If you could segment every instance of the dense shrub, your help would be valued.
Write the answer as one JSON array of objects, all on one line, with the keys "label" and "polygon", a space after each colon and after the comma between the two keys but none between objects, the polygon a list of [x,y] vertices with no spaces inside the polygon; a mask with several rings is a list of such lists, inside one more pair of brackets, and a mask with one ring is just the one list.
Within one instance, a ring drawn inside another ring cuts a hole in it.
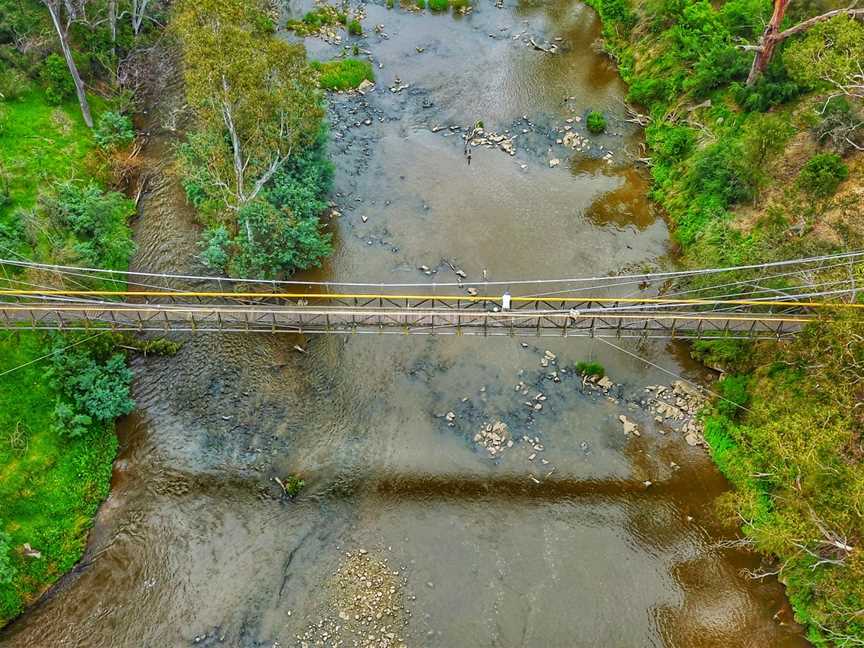
[{"label": "dense shrub", "polygon": [[733,83],[730,88],[732,96],[741,107],[750,112],[765,112],[774,107],[788,102],[798,97],[806,88],[789,77],[787,70],[779,58],[775,58],[762,75],[753,86],[747,86],[742,83]]},{"label": "dense shrub", "polygon": [[64,348],[65,341],[59,336],[52,359],[51,379],[60,396],[54,410],[54,421],[58,432],[72,438],[81,437],[122,415],[128,414],[135,407],[130,395],[130,387],[133,376],[122,354],[111,353],[106,346]]},{"label": "dense shrub", "polygon": [[748,391],[749,381],[749,376],[745,375],[726,375],[718,384],[719,393],[722,398],[717,400],[716,407],[718,413],[730,419],[736,419],[747,405],[749,401],[749,395]]},{"label": "dense shrub", "polygon": [[129,144],[133,141],[135,135],[131,120],[126,116],[116,112],[111,111],[107,111],[100,116],[94,130],[94,138],[99,146],[105,149],[109,149],[120,148]]},{"label": "dense shrub", "polygon": [[350,35],[360,36],[363,32],[361,23],[358,20],[354,19],[347,23],[347,29]]},{"label": "dense shrub", "polygon": [[317,218],[298,218],[286,209],[279,209],[265,200],[256,200],[243,207],[238,214],[239,233],[233,242],[235,252],[230,263],[231,274],[238,276],[252,276],[270,279],[290,274],[298,270],[319,266],[322,260],[332,253],[331,236],[323,232]]},{"label": "dense shrub", "polygon": [[46,97],[51,103],[58,104],[62,103],[74,96],[75,92],[75,87],[67,66],[65,60],[60,56],[56,54],[51,54],[43,61],[40,72],[40,77],[45,89]]},{"label": "dense shrub", "polygon": [[662,162],[673,164],[677,163],[684,159],[691,150],[695,142],[694,132],[690,127],[674,125],[663,121],[655,121],[646,128],[646,137],[650,145],[655,163]]},{"label": "dense shrub", "polygon": [[684,89],[692,92],[695,98],[700,99],[707,96],[709,92],[728,83],[733,80],[746,77],[749,69],[749,61],[746,55],[732,45],[724,43],[708,49],[702,53],[696,62],[691,73],[684,82]]},{"label": "dense shrub", "polygon": [[631,102],[648,107],[657,102],[666,102],[669,98],[669,88],[667,82],[661,78],[642,76],[634,79],[629,88],[627,99]]},{"label": "dense shrub", "polygon": [[605,116],[600,111],[590,111],[587,116],[586,121],[586,126],[589,132],[593,134],[599,134],[605,131],[607,124]]},{"label": "dense shrub", "polygon": [[332,188],[334,171],[334,167],[327,154],[327,130],[322,128],[314,145],[294,156],[277,172],[263,196],[269,202],[279,208],[286,208],[298,218],[305,219],[317,218],[328,206],[326,197]]},{"label": "dense shrub", "polygon": [[848,177],[848,169],[838,154],[830,153],[816,154],[805,164],[799,175],[798,181],[802,189],[817,197],[827,197],[833,195],[840,183]]},{"label": "dense shrub", "polygon": [[686,178],[686,184],[692,193],[716,197],[724,208],[734,203],[749,200],[753,197],[757,183],[755,170],[748,163],[742,145],[734,140],[724,139],[708,146],[694,155],[691,167]]},{"label": "dense shrub", "polygon": [[30,89],[30,82],[24,73],[13,67],[5,68],[0,63],[0,100],[12,101],[27,93]]},{"label": "dense shrub", "polygon": [[218,226],[209,228],[205,231],[203,239],[200,245],[202,249],[200,257],[203,263],[208,267],[222,271],[227,268],[230,258],[231,235],[223,224]]},{"label": "dense shrub", "polygon": [[825,88],[834,89],[834,82],[840,84],[850,84],[860,71],[861,62],[864,58],[864,25],[851,17],[842,15],[825,22],[820,23],[809,29],[803,37],[794,41],[784,50],[782,58],[793,79],[803,86],[815,89]]},{"label": "dense shrub", "polygon": [[65,183],[58,187],[55,195],[46,199],[45,204],[50,216],[71,231],[77,238],[74,249],[79,258],[88,265],[118,269],[126,267],[134,249],[131,232],[127,226],[127,220],[134,212],[134,203],[118,192],[106,192],[94,183],[85,184]]}]

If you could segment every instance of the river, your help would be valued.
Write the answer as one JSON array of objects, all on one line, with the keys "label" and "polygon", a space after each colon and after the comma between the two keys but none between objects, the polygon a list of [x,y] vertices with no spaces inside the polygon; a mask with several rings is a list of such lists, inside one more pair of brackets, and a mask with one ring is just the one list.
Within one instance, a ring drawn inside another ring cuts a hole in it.
[{"label": "river", "polygon": [[[645,422],[641,438],[625,437],[618,418],[648,385],[670,383],[669,375],[597,341],[366,336],[303,339],[287,336],[190,336],[177,356],[134,359],[136,412],[119,425],[121,444],[110,497],[100,511],[83,563],[2,634],[2,646],[230,646],[249,647],[311,645],[326,632],[326,645],[368,645],[334,606],[334,575],[346,561],[368,556],[395,571],[391,594],[400,601],[389,630],[408,646],[806,647],[776,579],[746,579],[741,570],[759,568],[760,558],[728,546],[736,530],[718,523],[713,501],[729,488],[703,452]],[[361,45],[376,61],[377,90],[364,96],[333,95],[330,114],[336,177],[335,257],[310,279],[404,282],[455,281],[450,261],[474,280],[600,275],[655,263],[671,253],[668,229],[646,200],[647,177],[632,166],[641,142],[636,127],[624,121],[623,87],[611,63],[592,46],[600,30],[592,11],[573,1],[480,4],[465,18],[368,6]],[[195,260],[196,224],[170,169],[170,131],[161,131],[144,151],[153,174],[136,225],[135,269],[200,272]],[[481,119],[489,130],[516,136],[514,157],[496,148],[475,147],[469,166],[455,125],[467,127]],[[571,368],[579,360],[599,361],[622,390],[616,402],[582,390]],[[584,135],[581,118],[593,107],[610,117],[609,134],[590,138],[592,149],[575,154],[555,144],[568,127]],[[680,347],[657,343],[638,348],[639,356],[699,381],[706,377]],[[494,460],[471,440],[482,425],[504,421],[517,442]],[[295,501],[282,500],[273,478],[301,474],[307,487]],[[570,372],[555,384],[540,363],[547,350]],[[309,38],[310,58],[335,57],[341,47]],[[544,393],[543,409],[526,408],[524,393]],[[540,44],[557,43],[558,53],[547,55],[524,42],[533,37]],[[171,122],[167,99],[153,119]],[[176,80],[164,87],[165,98],[178,94]],[[417,269],[424,265],[439,271],[431,277]]]}]

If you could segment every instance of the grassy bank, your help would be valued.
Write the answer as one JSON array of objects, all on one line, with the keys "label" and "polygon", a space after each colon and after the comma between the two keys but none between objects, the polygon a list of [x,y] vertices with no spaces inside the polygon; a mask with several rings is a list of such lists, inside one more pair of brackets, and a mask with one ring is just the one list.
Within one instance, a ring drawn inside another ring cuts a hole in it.
[{"label": "grassy bank", "polygon": [[[81,558],[95,511],[107,495],[117,442],[113,430],[113,419],[131,408],[127,390],[131,379],[122,358],[111,353],[111,341],[22,332],[0,334],[0,570],[0,625],[14,617]],[[92,132],[84,126],[74,104],[51,105],[42,90],[33,86],[19,97],[3,103],[5,122],[0,138],[0,159],[8,189],[0,214],[0,242],[3,257],[58,261],[88,258],[104,266],[123,267],[131,251],[127,218],[132,212],[131,201],[98,188],[87,169],[92,167],[96,145]],[[19,287],[32,283],[55,282],[56,278],[7,266],[3,268],[2,286]]]},{"label": "grassy bank", "polygon": [[[118,27],[118,43],[109,43],[107,24],[96,23],[84,33],[71,35],[81,69],[91,84],[101,84],[105,98],[91,94],[88,98],[96,129],[86,127],[65,62],[51,47],[54,36],[45,7],[32,0],[0,1],[0,258],[124,269],[134,248],[128,223],[135,204],[112,187],[119,184],[117,171],[130,160],[129,146],[134,135],[130,119],[116,112],[118,104],[129,105],[129,95],[105,85],[100,78],[133,43],[128,22]],[[107,495],[117,443],[113,430],[115,419],[132,408],[129,392],[131,374],[109,335],[82,337],[21,332],[0,334],[0,627],[18,614],[80,560],[96,510]],[[21,268],[8,263],[0,265],[0,284],[3,288],[64,287],[68,279],[53,272]],[[71,285],[99,288],[103,285],[79,278]]]},{"label": "grassy bank", "polygon": [[[838,87],[854,81],[855,62],[864,58],[864,25],[841,15],[783,41],[762,76],[749,86],[746,81],[754,53],[740,46],[756,43],[773,10],[770,1],[740,0],[716,3],[670,0],[591,0],[602,19],[605,45],[629,85],[628,100],[642,112],[653,184],[652,197],[666,209],[685,266],[697,268],[749,264],[861,248],[864,241],[864,135],[861,100],[844,94]],[[730,341],[695,346],[696,356],[729,372],[719,386],[725,397],[705,413],[705,435],[716,463],[736,488],[719,503],[721,511],[740,523],[752,546],[776,558],[775,572],[784,583],[798,620],[807,625],[809,638],[817,645],[851,646],[864,644],[864,481],[860,363],[864,360],[860,316],[846,315],[814,326],[791,345],[751,347]],[[862,279],[860,265],[813,272],[809,282],[842,288]],[[723,275],[723,282],[753,280],[763,287],[783,289],[803,279],[742,272],[737,276]],[[781,30],[835,7],[792,4]],[[706,295],[730,292],[704,278],[685,287]]]}]

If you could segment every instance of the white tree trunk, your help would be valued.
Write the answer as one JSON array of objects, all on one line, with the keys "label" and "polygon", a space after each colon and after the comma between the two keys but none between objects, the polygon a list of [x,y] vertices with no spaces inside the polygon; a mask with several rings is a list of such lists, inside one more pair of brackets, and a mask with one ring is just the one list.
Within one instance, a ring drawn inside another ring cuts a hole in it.
[{"label": "white tree trunk", "polygon": [[86,96],[85,87],[78,70],[72,54],[68,39],[68,25],[64,28],[62,23],[60,14],[62,10],[60,6],[49,0],[41,0],[48,10],[59,39],[61,48],[76,89],[77,96],[84,121],[89,128],[93,128],[93,120],[91,114],[89,103]]}]

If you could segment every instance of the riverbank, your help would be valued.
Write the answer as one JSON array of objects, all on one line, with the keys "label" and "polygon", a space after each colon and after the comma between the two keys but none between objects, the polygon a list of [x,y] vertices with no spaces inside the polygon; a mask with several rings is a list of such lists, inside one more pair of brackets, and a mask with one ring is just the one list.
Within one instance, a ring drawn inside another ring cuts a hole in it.
[{"label": "riverbank", "polygon": [[[685,266],[692,268],[752,264],[861,248],[864,231],[864,158],[862,154],[861,103],[821,77],[820,64],[839,74],[848,61],[859,60],[864,26],[841,16],[784,42],[765,74],[752,85],[745,84],[753,54],[738,45],[756,41],[771,12],[770,3],[749,4],[735,0],[716,6],[703,2],[685,6],[663,3],[593,0],[604,23],[604,43],[629,86],[628,101],[642,107],[653,185],[651,195],[668,212]],[[810,640],[817,645],[857,645],[864,637],[864,563],[859,545],[864,536],[861,500],[864,484],[859,414],[858,364],[864,356],[857,330],[862,321],[853,313],[836,322],[819,323],[789,346],[756,348],[732,341],[696,344],[695,356],[728,372],[718,385],[723,398],[704,411],[705,435],[714,461],[735,486],[735,493],[720,498],[721,510],[740,523],[750,545],[776,558],[776,567],[752,575],[776,574],[784,582],[798,620],[808,626]],[[819,292],[853,287],[862,274],[860,265],[843,265],[800,276],[751,271],[715,288],[707,281],[683,287],[699,294],[761,298],[775,290]],[[796,7],[784,27],[821,12],[814,8],[805,16]]]},{"label": "riverbank", "polygon": [[[104,282],[83,282],[52,272],[18,267],[17,260],[91,265],[125,270],[133,248],[129,221],[134,212],[134,202],[120,193],[126,173],[135,165],[131,120],[120,113],[118,96],[89,94],[89,114],[95,121],[95,130],[87,127],[63,59],[42,43],[51,43],[52,28],[46,10],[37,2],[0,3],[0,257],[5,259],[0,284],[4,288],[62,287],[70,285],[104,289]],[[113,421],[133,408],[129,393],[132,376],[109,334],[47,334],[22,331],[0,334],[0,603],[0,627],[16,616],[77,563],[83,554],[95,513],[107,496],[117,444]]]}]

